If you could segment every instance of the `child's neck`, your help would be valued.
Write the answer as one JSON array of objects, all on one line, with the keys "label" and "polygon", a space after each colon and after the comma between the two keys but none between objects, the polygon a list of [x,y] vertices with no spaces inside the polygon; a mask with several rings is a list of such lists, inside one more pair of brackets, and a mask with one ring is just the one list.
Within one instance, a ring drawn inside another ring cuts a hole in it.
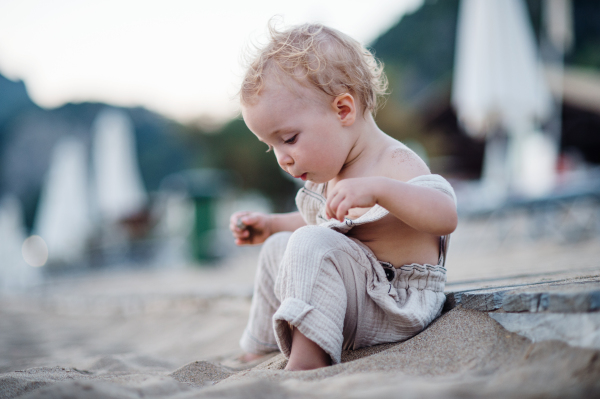
[{"label": "child's neck", "polygon": [[365,117],[359,117],[351,127],[349,133],[353,135],[354,139],[344,165],[337,176],[331,181],[334,183],[345,178],[358,177],[368,175],[368,171],[374,168],[378,160],[389,144],[390,137],[380,130],[376,124],[372,116],[369,112]]}]

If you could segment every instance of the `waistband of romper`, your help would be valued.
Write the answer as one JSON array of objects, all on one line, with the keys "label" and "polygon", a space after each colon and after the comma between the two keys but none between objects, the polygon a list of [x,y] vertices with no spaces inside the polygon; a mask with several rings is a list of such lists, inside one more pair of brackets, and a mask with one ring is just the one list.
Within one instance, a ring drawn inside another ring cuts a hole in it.
[{"label": "waistband of romper", "polygon": [[428,290],[443,292],[445,287],[447,269],[441,265],[420,264],[414,263],[396,268],[389,263],[380,261],[381,266],[383,267],[389,282],[397,289],[404,289],[413,288],[421,290],[427,289]]}]

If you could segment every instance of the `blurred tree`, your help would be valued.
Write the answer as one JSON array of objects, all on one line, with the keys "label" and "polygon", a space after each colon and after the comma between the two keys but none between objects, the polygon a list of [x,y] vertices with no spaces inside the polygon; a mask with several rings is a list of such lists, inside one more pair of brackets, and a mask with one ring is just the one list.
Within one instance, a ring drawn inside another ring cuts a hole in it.
[{"label": "blurred tree", "polygon": [[138,106],[138,108],[128,109],[128,113],[132,120],[135,127],[136,139],[140,169],[147,191],[156,191],[164,177],[181,170],[190,168],[196,155],[191,148],[187,147],[182,136],[182,126],[174,122]]},{"label": "blurred tree", "polygon": [[410,14],[404,15],[396,24],[374,41],[371,47],[377,57],[385,63],[388,75],[392,74],[395,78],[390,87],[393,97],[404,102],[410,102],[432,83],[441,79],[450,79],[454,60],[454,45],[456,33],[456,25],[459,0],[445,0],[443,1],[426,1],[421,8]]},{"label": "blurred tree", "polygon": [[242,181],[242,189],[251,190],[258,190],[271,199],[275,211],[281,212],[294,210],[292,200],[297,189],[293,181],[285,177],[284,173],[278,165],[273,153],[266,153],[267,146],[259,141],[247,127],[242,119],[238,117],[232,120],[216,132],[210,133],[204,132],[198,127],[190,128],[191,138],[195,143],[195,148],[204,148],[202,156],[197,158],[196,166],[233,170],[240,176]]},{"label": "blurred tree", "polygon": [[567,55],[566,64],[592,68],[600,71],[600,3],[596,0],[573,0],[574,34],[575,37],[573,50]]}]

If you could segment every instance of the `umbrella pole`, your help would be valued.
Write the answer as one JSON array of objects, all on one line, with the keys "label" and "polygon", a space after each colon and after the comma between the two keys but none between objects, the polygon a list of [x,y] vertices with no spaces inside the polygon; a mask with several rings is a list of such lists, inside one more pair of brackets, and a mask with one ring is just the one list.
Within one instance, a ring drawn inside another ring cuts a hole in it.
[{"label": "umbrella pole", "polygon": [[508,136],[502,128],[496,127],[491,134],[487,136],[484,157],[481,180],[483,188],[487,198],[492,201],[499,203],[504,202],[507,198],[509,187],[509,178],[507,157],[508,149]]}]

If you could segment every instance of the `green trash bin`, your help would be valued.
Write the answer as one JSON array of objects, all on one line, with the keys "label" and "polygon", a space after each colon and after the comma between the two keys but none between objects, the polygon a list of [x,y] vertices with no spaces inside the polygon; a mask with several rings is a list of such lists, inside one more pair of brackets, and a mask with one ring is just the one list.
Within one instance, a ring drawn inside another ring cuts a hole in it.
[{"label": "green trash bin", "polygon": [[212,248],[214,240],[213,234],[216,227],[215,214],[215,208],[217,197],[213,196],[198,195],[193,197],[195,214],[194,222],[194,226],[191,239],[192,241],[192,248],[194,259],[201,261],[214,259]]},{"label": "green trash bin", "polygon": [[166,179],[165,188],[175,190],[185,190],[194,203],[194,218],[193,229],[189,238],[193,258],[203,264],[207,261],[216,259],[222,251],[218,251],[215,247],[218,243],[216,233],[217,225],[216,214],[218,203],[228,191],[234,187],[236,182],[235,176],[231,171],[211,169],[194,169],[180,172],[170,176]]},{"label": "green trash bin", "polygon": [[185,175],[189,185],[189,192],[194,202],[195,215],[194,226],[191,239],[193,256],[195,260],[202,262],[213,260],[217,258],[220,252],[216,246],[219,245],[216,234],[217,224],[216,213],[219,200],[232,188],[234,179],[232,172],[223,170],[209,169],[186,170]]}]

